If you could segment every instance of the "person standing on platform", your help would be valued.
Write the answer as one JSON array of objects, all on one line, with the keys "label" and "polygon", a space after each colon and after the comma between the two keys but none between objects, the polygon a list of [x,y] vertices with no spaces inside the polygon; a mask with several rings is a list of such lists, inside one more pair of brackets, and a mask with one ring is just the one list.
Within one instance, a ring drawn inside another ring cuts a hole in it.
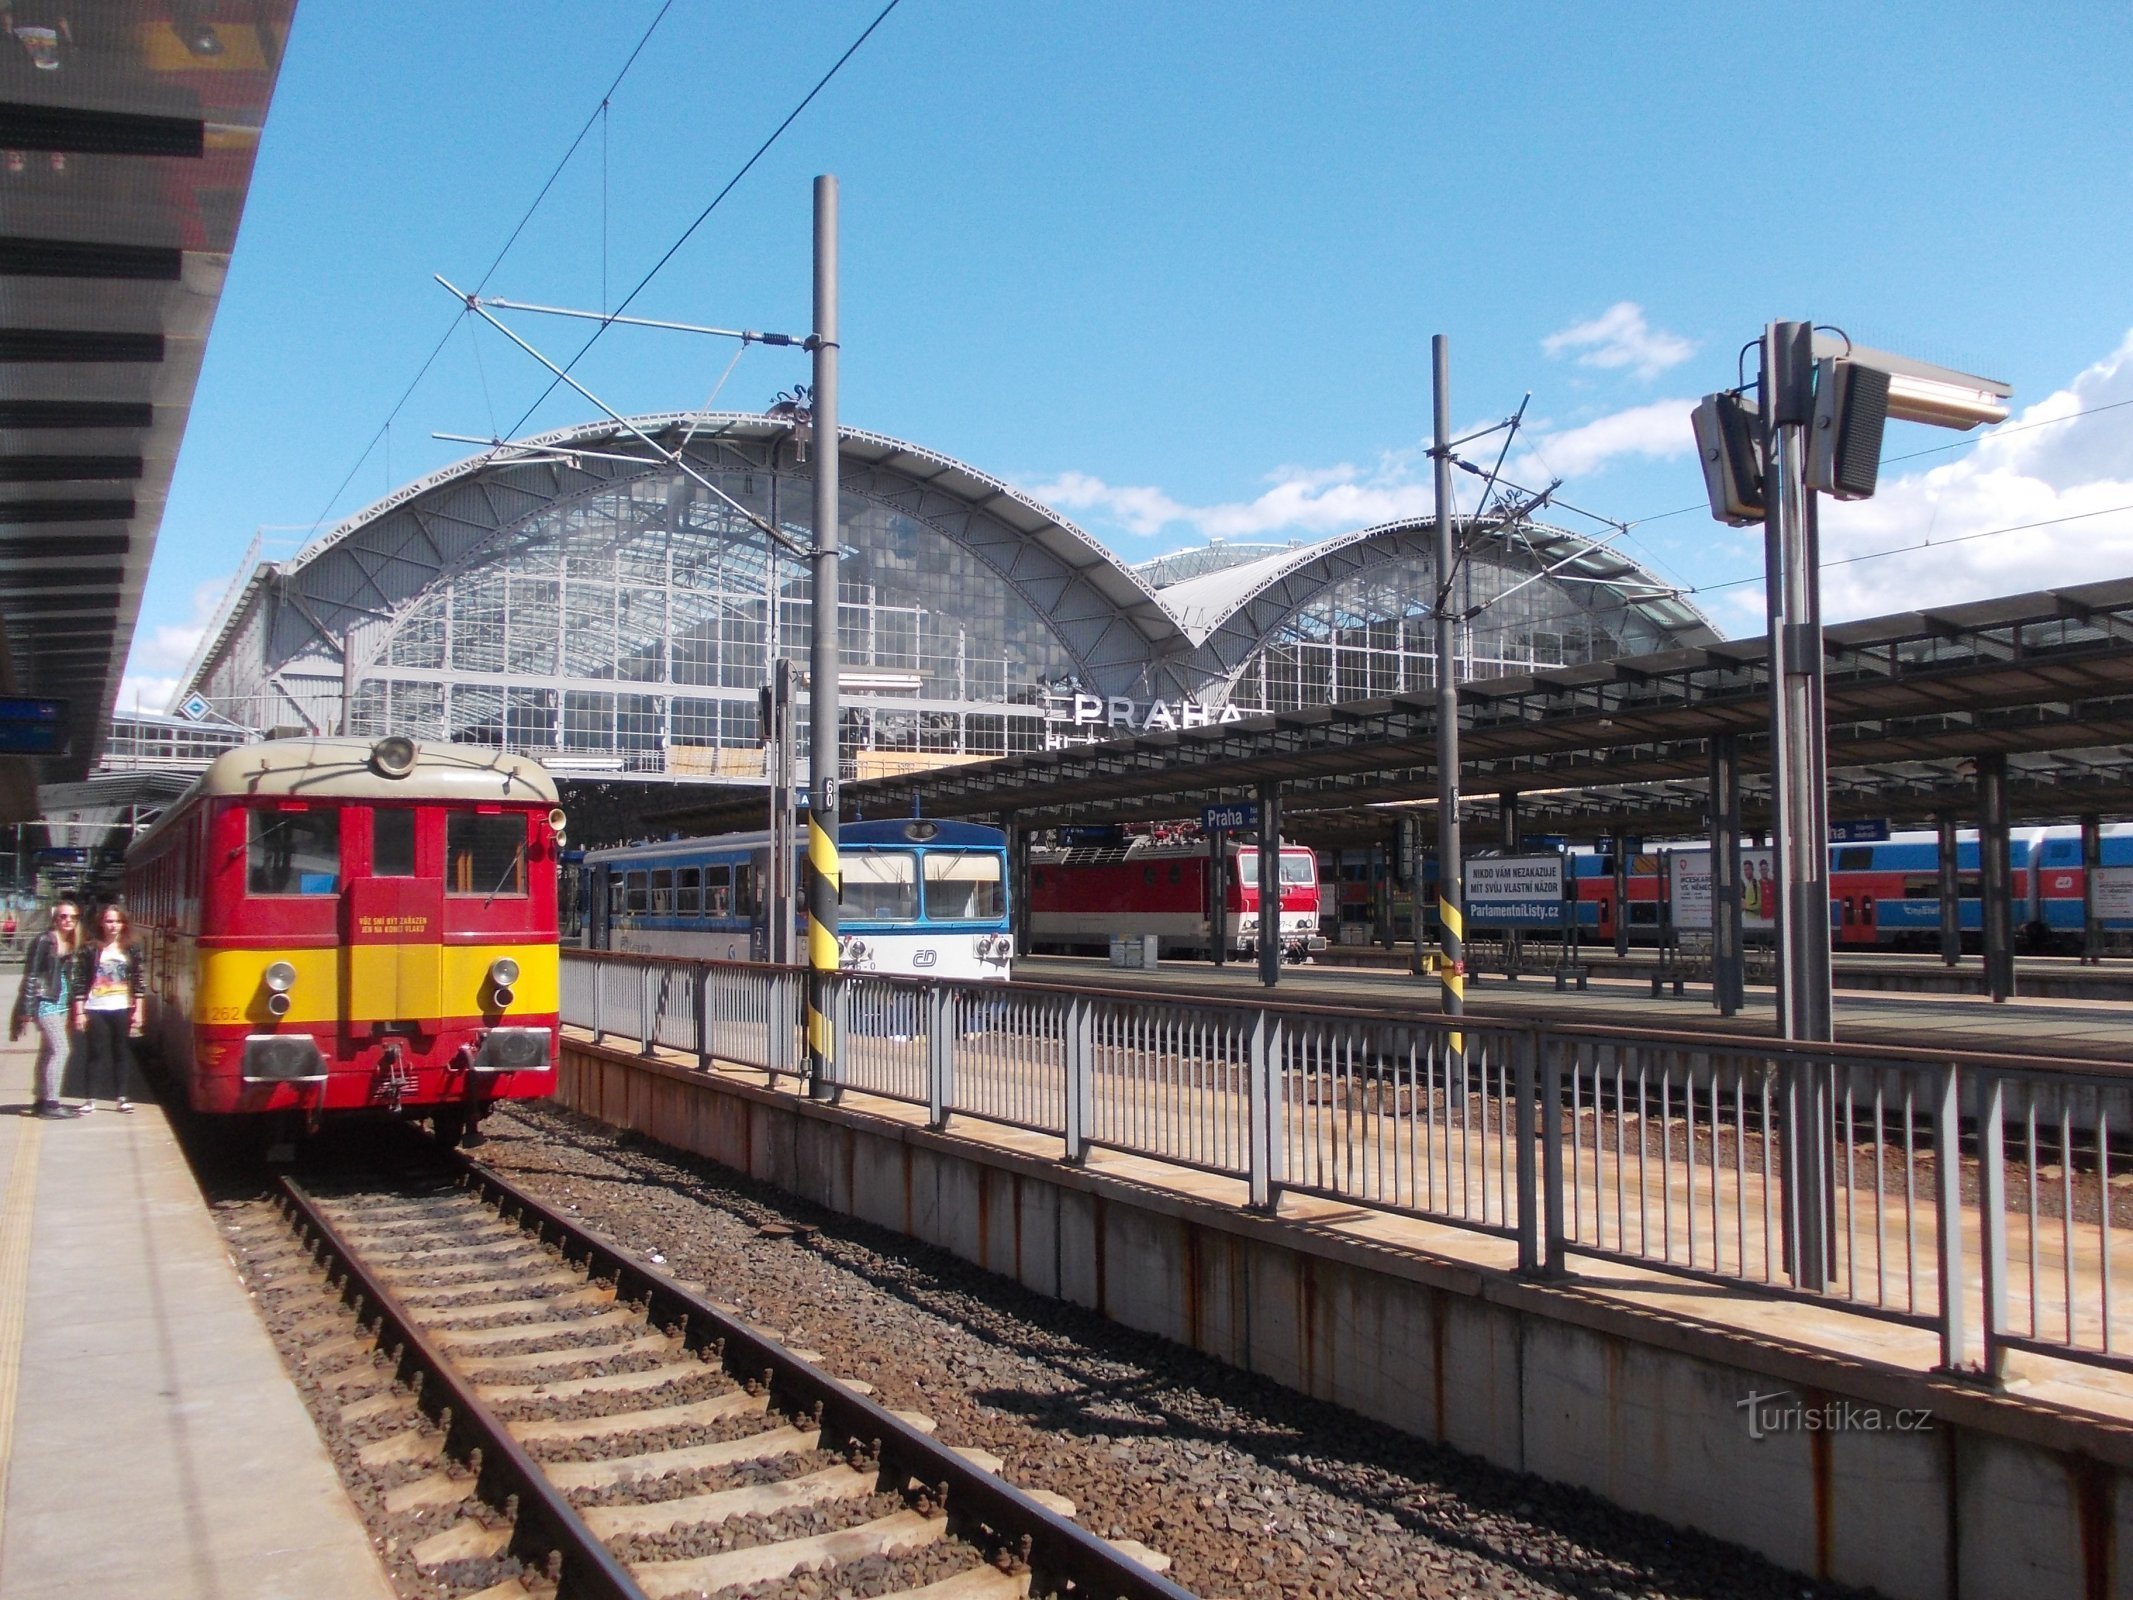
[{"label": "person standing on platform", "polygon": [[47,1118],[71,1118],[79,1113],[59,1101],[60,1082],[72,1055],[71,998],[79,943],[79,908],[72,900],[60,899],[50,913],[50,926],[29,945],[17,1007],[40,1033],[34,1074],[35,1098],[33,1114]]},{"label": "person standing on platform", "polygon": [[113,903],[100,910],[95,937],[84,940],[76,962],[73,991],[76,1025],[84,1043],[84,1114],[94,1110],[96,1084],[108,1073],[116,1110],[125,1114],[133,1109],[126,1094],[132,1063],[130,1037],[141,1026],[143,981],[141,961],[130,942],[130,922],[122,908]]}]

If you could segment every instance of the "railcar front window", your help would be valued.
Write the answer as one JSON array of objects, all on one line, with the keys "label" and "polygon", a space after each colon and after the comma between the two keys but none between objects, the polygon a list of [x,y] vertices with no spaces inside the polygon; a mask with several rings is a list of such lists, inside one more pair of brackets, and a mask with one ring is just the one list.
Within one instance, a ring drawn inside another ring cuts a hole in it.
[{"label": "railcar front window", "polygon": [[248,816],[247,892],[254,895],[331,895],[338,891],[340,862],[338,810],[274,811],[253,809]]},{"label": "railcar front window", "polygon": [[373,813],[372,875],[378,877],[412,877],[415,873],[415,813],[408,810],[381,810]]},{"label": "railcar front window", "polygon": [[840,917],[857,921],[916,921],[918,914],[916,859],[909,851],[871,851],[843,853],[841,861],[843,883],[840,901]]},{"label": "railcar front window", "polygon": [[925,913],[930,920],[997,920],[1004,912],[1004,878],[1000,856],[981,852],[933,850],[924,855]]},{"label": "railcar front window", "polygon": [[[1290,886],[1309,886],[1317,882],[1315,861],[1309,855],[1284,853],[1280,858],[1280,883]],[[1237,857],[1238,881],[1246,886],[1256,886],[1258,882],[1258,855],[1255,849],[1246,846]]]},{"label": "railcar front window", "polygon": [[448,814],[446,846],[448,894],[486,898],[523,897],[527,892],[526,857],[527,833],[525,816],[514,814],[490,814],[456,811]]}]

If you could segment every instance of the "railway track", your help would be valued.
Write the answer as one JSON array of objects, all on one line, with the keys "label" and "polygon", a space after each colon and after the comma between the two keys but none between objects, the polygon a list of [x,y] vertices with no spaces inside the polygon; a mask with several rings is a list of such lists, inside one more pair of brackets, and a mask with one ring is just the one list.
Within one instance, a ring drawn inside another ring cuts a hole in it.
[{"label": "railway track", "polygon": [[436,1591],[486,1600],[792,1595],[801,1574],[827,1574],[819,1593],[888,1594],[898,1600],[994,1600],[1055,1594],[1081,1600],[1192,1600],[1156,1570],[1163,1558],[1101,1540],[1073,1522],[1070,1504],[1006,1484],[987,1455],[940,1444],[927,1418],[880,1407],[864,1388],[826,1373],[814,1353],[789,1349],[662,1271],[587,1230],[498,1175],[457,1157],[448,1175],[315,1193],[291,1177],[280,1180],[279,1202],[314,1269],[323,1272],[357,1326],[331,1341],[390,1364],[397,1384],[343,1405],[342,1420],[363,1428],[362,1465],[392,1475],[385,1513],[435,1512],[435,1527],[405,1552]]}]

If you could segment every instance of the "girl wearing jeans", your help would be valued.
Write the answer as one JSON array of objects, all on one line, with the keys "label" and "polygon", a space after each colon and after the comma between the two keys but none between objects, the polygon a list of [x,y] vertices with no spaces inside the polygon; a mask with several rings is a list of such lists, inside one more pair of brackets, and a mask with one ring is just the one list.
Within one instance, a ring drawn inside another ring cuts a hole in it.
[{"label": "girl wearing jeans", "polygon": [[78,955],[79,909],[72,901],[61,900],[53,906],[49,928],[32,943],[26,959],[20,1002],[24,1014],[32,1020],[39,1034],[35,1073],[35,1115],[49,1118],[72,1118],[77,1112],[59,1101],[61,1079],[71,1055],[70,1003]]},{"label": "girl wearing jeans", "polygon": [[84,1086],[86,1097],[82,1112],[94,1111],[98,1078],[108,1075],[116,1110],[127,1113],[133,1109],[125,1093],[131,1063],[130,1035],[140,1025],[143,987],[141,963],[128,938],[128,918],[120,906],[108,905],[100,912],[96,939],[85,941],[77,959],[73,992],[77,1021],[85,1043]]}]

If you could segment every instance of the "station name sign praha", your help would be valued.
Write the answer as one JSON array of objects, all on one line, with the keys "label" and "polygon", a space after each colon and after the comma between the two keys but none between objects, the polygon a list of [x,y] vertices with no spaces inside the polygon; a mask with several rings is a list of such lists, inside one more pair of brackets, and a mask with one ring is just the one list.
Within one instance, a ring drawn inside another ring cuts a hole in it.
[{"label": "station name sign praha", "polygon": [[1092,743],[1116,733],[1148,733],[1239,722],[1244,715],[1233,705],[1209,706],[1193,699],[1139,701],[1123,696],[1102,696],[1080,691],[1047,695],[1045,714],[1047,750]]},{"label": "station name sign praha", "polygon": [[1565,925],[1565,859],[1559,854],[1470,858],[1465,864],[1465,918],[1469,925],[1521,929],[1558,928]]}]

